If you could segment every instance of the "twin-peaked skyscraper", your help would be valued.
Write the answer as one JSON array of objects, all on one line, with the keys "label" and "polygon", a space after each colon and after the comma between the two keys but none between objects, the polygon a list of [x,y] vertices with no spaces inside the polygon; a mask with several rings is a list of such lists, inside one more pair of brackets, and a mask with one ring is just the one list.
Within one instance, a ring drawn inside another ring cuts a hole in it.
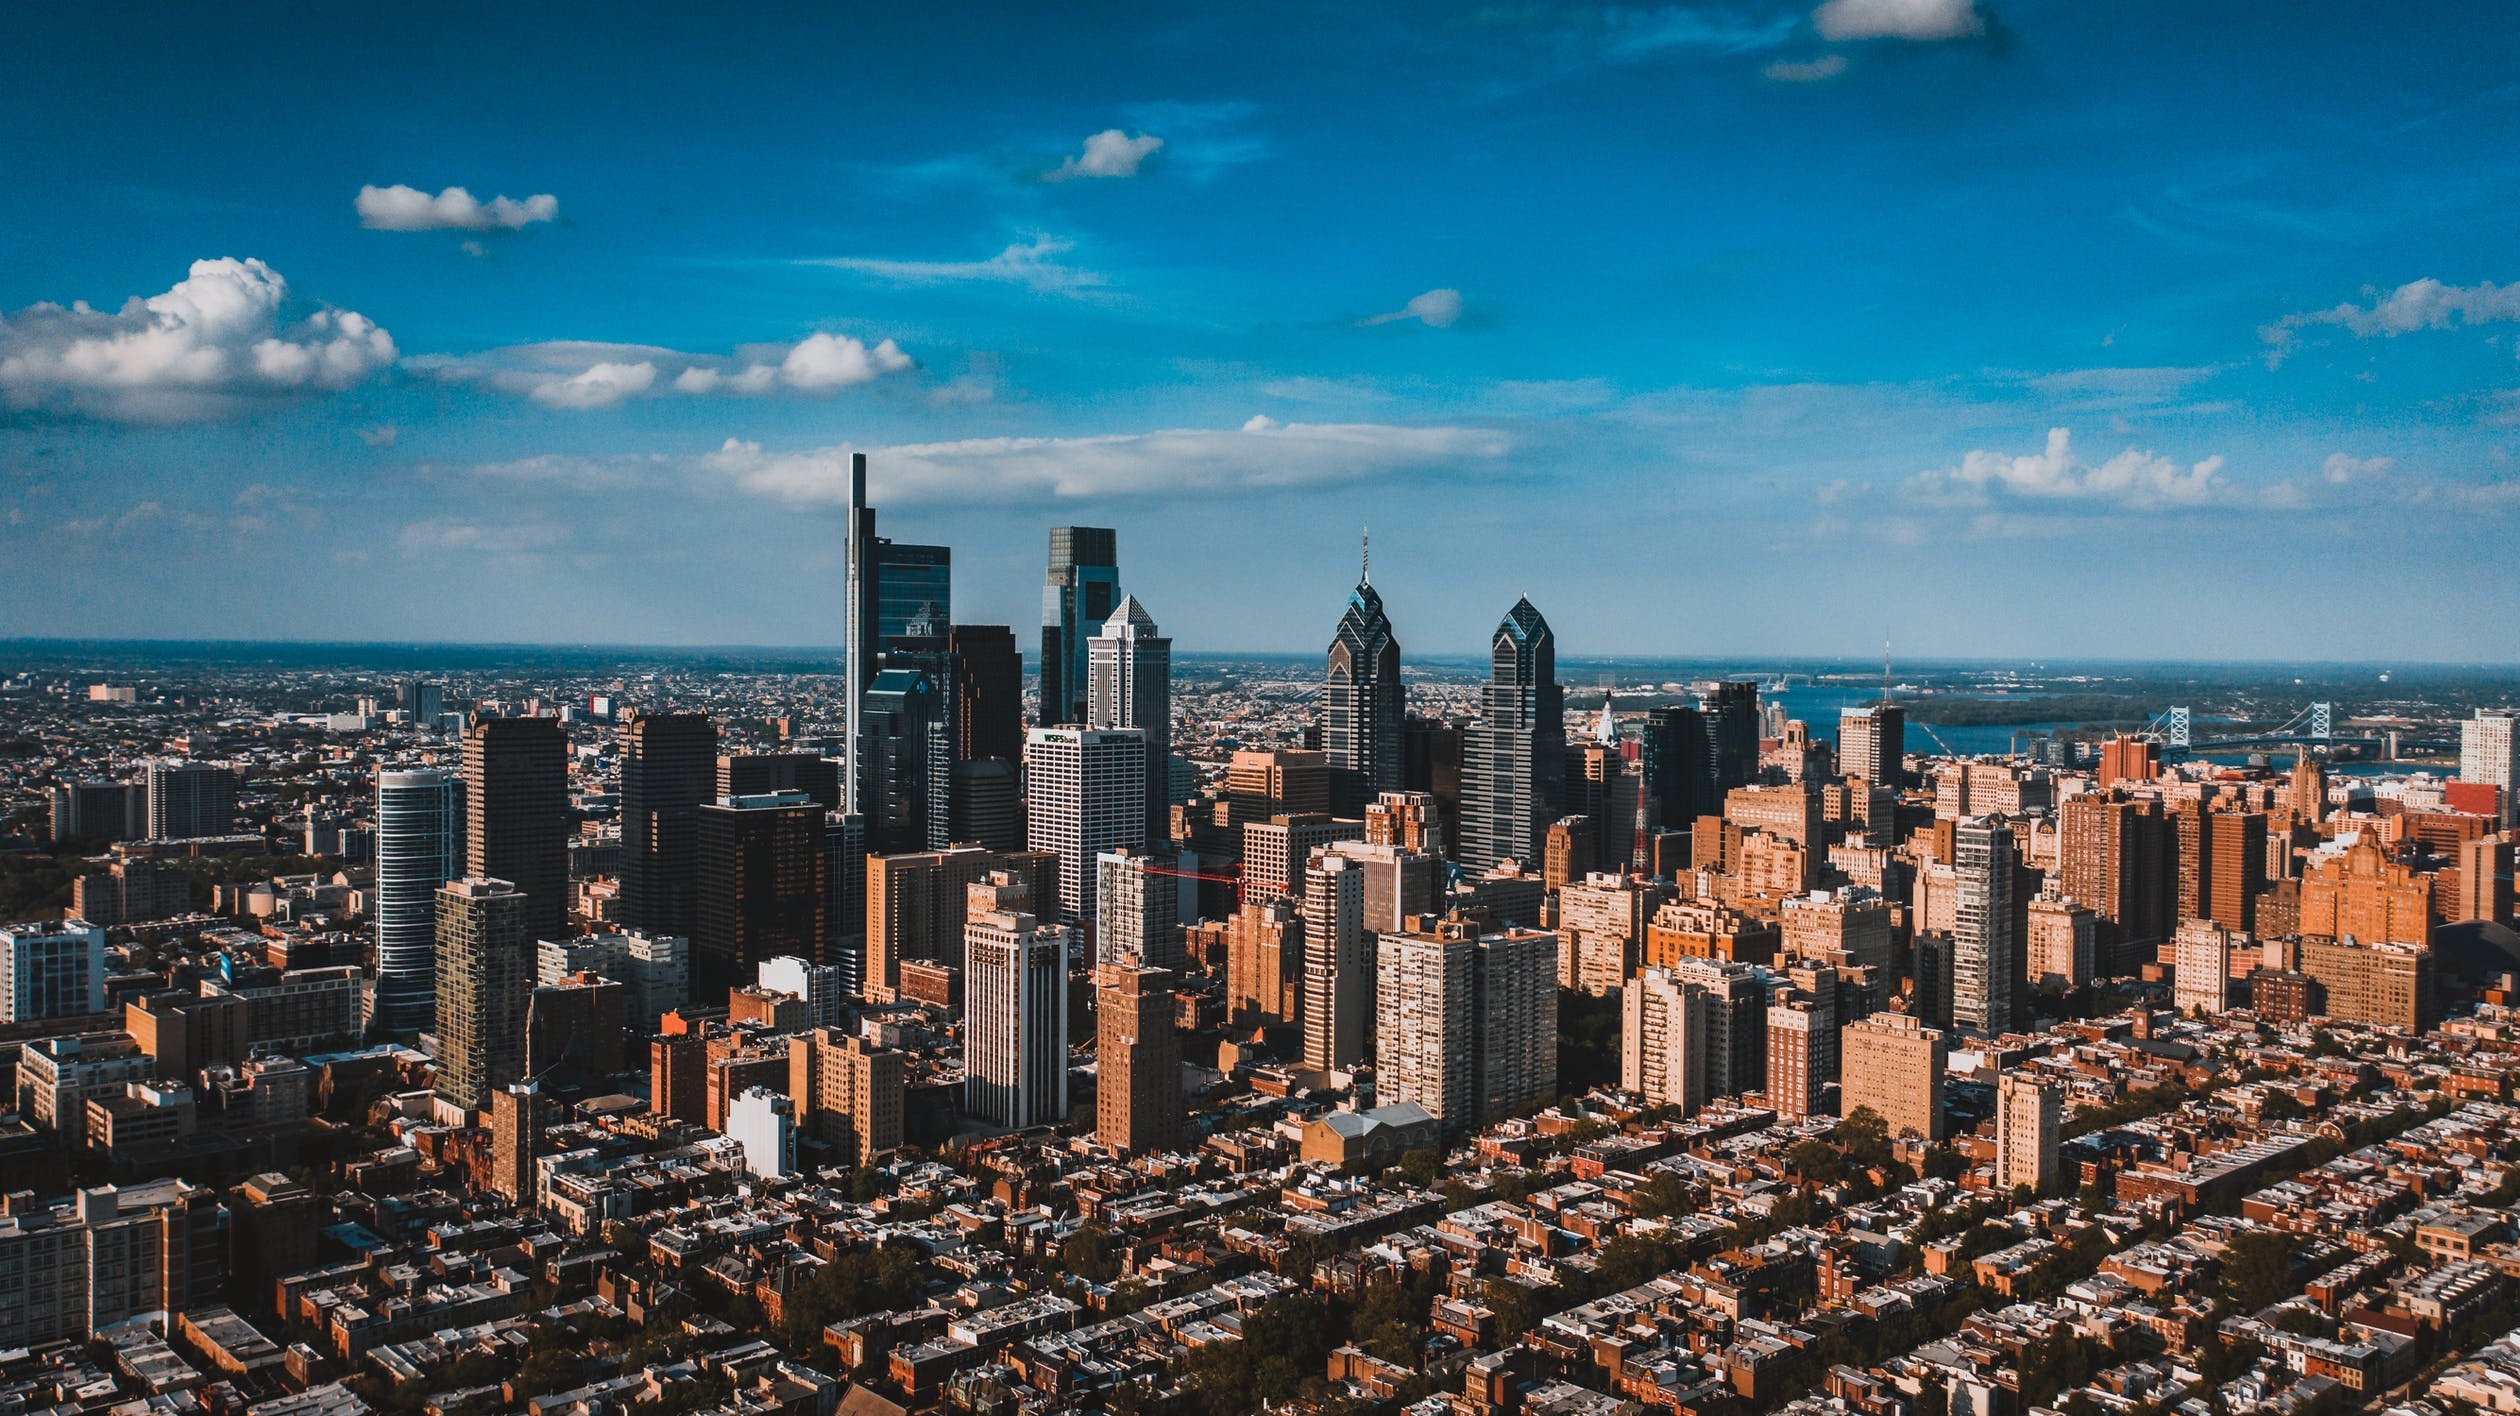
[{"label": "twin-peaked skyscraper", "polygon": [[1381,792],[1403,789],[1406,704],[1400,674],[1400,647],[1381,599],[1370,583],[1370,562],[1366,561],[1329,647],[1325,688],[1322,743],[1330,772],[1333,807],[1340,815],[1355,816]]}]

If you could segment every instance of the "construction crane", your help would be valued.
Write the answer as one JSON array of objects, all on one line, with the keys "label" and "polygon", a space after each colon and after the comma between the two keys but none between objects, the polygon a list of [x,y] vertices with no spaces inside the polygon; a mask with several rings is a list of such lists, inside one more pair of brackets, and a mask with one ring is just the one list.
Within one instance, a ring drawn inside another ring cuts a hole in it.
[{"label": "construction crane", "polygon": [[1244,901],[1244,882],[1238,873],[1230,875],[1181,870],[1149,863],[1142,867],[1145,874],[1163,877],[1232,885],[1235,889],[1235,896],[1237,907]]}]

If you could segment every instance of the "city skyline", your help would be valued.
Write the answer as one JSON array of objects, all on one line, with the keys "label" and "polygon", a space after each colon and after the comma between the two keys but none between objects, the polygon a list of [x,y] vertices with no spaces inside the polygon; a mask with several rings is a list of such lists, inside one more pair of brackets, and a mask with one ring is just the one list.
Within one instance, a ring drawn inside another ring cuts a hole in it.
[{"label": "city skyline", "polygon": [[[2510,33],[2458,11],[2080,10],[2033,0],[1206,17],[1114,12],[1083,28],[1011,10],[945,39],[924,17],[791,12],[719,17],[700,48],[671,44],[657,10],[590,27],[559,11],[513,20],[278,22],[254,49],[178,10],[136,26],[78,11],[13,14],[0,69],[23,104],[0,161],[43,200],[0,231],[0,549],[46,568],[52,592],[0,608],[0,636],[805,646],[836,642],[846,453],[865,451],[887,535],[956,549],[955,619],[1031,629],[1048,526],[1115,527],[1126,580],[1187,652],[1317,652],[1353,579],[1354,527],[1377,531],[1376,586],[1413,658],[1467,652],[1519,592],[1592,654],[1864,656],[1887,635],[1925,656],[2496,661],[2520,593],[2498,568],[2520,501],[2509,445],[2511,295],[2495,195],[2520,112]],[[2295,597],[2279,582],[2200,594],[2199,565],[2276,566],[2360,584],[2418,562],[2435,612],[2409,622],[2374,599]],[[159,140],[179,115],[226,140],[172,148]],[[115,77],[55,61],[109,43]],[[459,80],[408,59],[462,50]]]}]

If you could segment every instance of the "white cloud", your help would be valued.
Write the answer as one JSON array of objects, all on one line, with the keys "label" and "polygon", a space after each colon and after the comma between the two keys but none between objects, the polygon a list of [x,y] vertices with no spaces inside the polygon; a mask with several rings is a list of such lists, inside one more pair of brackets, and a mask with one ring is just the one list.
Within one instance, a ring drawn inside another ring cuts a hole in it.
[{"label": "white cloud", "polygon": [[2384,296],[2376,295],[2369,307],[2347,302],[2325,310],[2295,313],[2261,329],[2261,337],[2281,353],[2304,327],[2339,326],[2358,337],[2390,337],[2425,330],[2520,320],[2520,283],[2499,286],[2487,281],[2471,287],[2452,286],[2427,277],[2401,285]]},{"label": "white cloud", "polygon": [[699,355],[663,347],[568,341],[509,347],[464,357],[428,356],[408,361],[410,370],[447,382],[478,384],[559,409],[584,410],[611,408],[631,399],[662,396],[757,396],[783,390],[810,396],[825,395],[909,369],[914,362],[889,338],[870,345],[856,338],[824,332],[791,345],[745,346],[730,356]]},{"label": "white cloud", "polygon": [[355,434],[368,446],[381,448],[394,446],[399,436],[398,425],[388,423],[372,427],[357,429]]},{"label": "white cloud", "polygon": [[1086,139],[1081,153],[1067,157],[1055,168],[1043,173],[1043,181],[1060,182],[1081,178],[1131,178],[1137,176],[1144,160],[1165,146],[1163,138],[1143,133],[1133,136],[1115,127],[1093,134]]},{"label": "white cloud", "polygon": [[2220,477],[2224,459],[2216,455],[2186,466],[2152,453],[2131,448],[2095,465],[2071,449],[2069,429],[2051,428],[2042,452],[2021,457],[1983,450],[1969,452],[1957,468],[1926,472],[1913,480],[1917,489],[1926,495],[1967,503],[1983,503],[1996,496],[2034,500],[2083,500],[2112,502],[2134,510],[2197,505],[2211,500],[2227,485]]},{"label": "white cloud", "polygon": [[1463,311],[1463,297],[1456,288],[1436,288],[1414,297],[1399,309],[1370,316],[1359,322],[1363,326],[1375,326],[1397,321],[1416,320],[1431,328],[1447,328],[1457,322]]},{"label": "white cloud", "polygon": [[1072,290],[1101,286],[1105,279],[1098,273],[1069,266],[1055,259],[1074,248],[1071,242],[1042,235],[1029,242],[1012,243],[996,255],[983,261],[929,261],[858,257],[829,258],[804,262],[907,284],[931,284],[972,281],[1023,284],[1039,290]]},{"label": "white cloud", "polygon": [[1792,83],[1812,83],[1826,81],[1843,73],[1848,65],[1844,55],[1831,53],[1806,61],[1775,61],[1764,68],[1763,75],[1773,81]]},{"label": "white cloud", "polygon": [[555,221],[558,211],[555,195],[537,194],[520,201],[502,195],[482,203],[461,186],[449,186],[434,196],[404,184],[386,187],[362,186],[353,203],[364,228],[403,232],[441,230],[485,231],[522,229],[525,225]]},{"label": "white cloud", "polygon": [[803,505],[846,501],[851,452],[867,451],[873,492],[887,503],[1066,500],[1112,496],[1215,495],[1374,480],[1402,473],[1493,462],[1510,448],[1509,438],[1486,429],[1368,424],[1287,424],[1256,416],[1237,429],[1185,429],[1075,438],[995,438],[872,449],[838,446],[788,453],[766,451],[757,443],[730,439],[703,464],[749,492]]},{"label": "white cloud", "polygon": [[2322,470],[2325,481],[2334,485],[2344,485],[2386,475],[2394,468],[2394,459],[2385,456],[2366,458],[2359,458],[2339,451],[2325,459]]},{"label": "white cloud", "polygon": [[1921,41],[1937,41],[1967,38],[1984,32],[1984,22],[1973,0],[1828,0],[1813,12],[1812,19],[1821,36],[1829,41],[1893,38]]},{"label": "white cloud", "polygon": [[111,315],[86,305],[36,304],[0,320],[0,401],[19,408],[43,407],[113,419],[175,421],[228,414],[248,399],[347,389],[392,364],[397,352],[388,331],[356,312],[325,308],[283,326],[287,281],[260,260],[223,258],[193,262],[186,278],[161,295],[131,299]]}]

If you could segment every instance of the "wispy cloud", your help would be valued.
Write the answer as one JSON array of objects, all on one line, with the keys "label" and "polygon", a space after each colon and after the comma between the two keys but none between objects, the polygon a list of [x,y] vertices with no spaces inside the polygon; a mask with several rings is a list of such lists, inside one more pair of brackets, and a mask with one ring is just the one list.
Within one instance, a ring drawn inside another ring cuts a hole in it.
[{"label": "wispy cloud", "polygon": [[729,356],[701,355],[655,346],[566,341],[509,347],[467,356],[422,356],[406,362],[413,372],[445,382],[482,385],[554,408],[580,411],[610,408],[634,399],[663,396],[758,396],[782,391],[806,395],[824,395],[909,369],[913,361],[889,338],[870,345],[857,337],[819,332],[793,344],[744,346]]},{"label": "wispy cloud", "polygon": [[558,215],[557,199],[549,193],[518,200],[499,195],[483,203],[461,186],[449,186],[434,196],[406,185],[398,184],[386,187],[362,186],[353,201],[363,226],[376,230],[404,232],[443,230],[478,232],[520,229],[528,225],[555,221]]},{"label": "wispy cloud", "polygon": [[1075,291],[1099,287],[1107,283],[1100,273],[1067,265],[1057,258],[1074,249],[1071,241],[1039,235],[1030,241],[1012,244],[983,261],[951,261],[858,257],[840,257],[805,260],[801,264],[838,269],[895,283],[921,285],[966,282],[989,282],[1017,284],[1043,291]]},{"label": "wispy cloud", "polygon": [[1986,23],[1971,0],[1828,0],[1811,13],[1814,25],[1824,39],[1838,41],[1889,38],[1931,42],[1973,37],[1984,32]]},{"label": "wispy cloud", "polygon": [[2324,326],[2340,327],[2359,338],[2398,336],[2419,331],[2520,320],[2520,283],[2498,286],[2490,281],[2463,288],[2426,277],[2402,285],[2384,295],[2367,288],[2368,305],[2345,302],[2329,309],[2291,314],[2261,329],[2261,337],[2279,356],[2292,345],[2302,330]]},{"label": "wispy cloud", "polygon": [[1837,77],[1846,71],[1847,61],[1843,55],[1831,53],[1806,61],[1779,60],[1768,65],[1762,70],[1763,76],[1773,81],[1791,83],[1818,83]]}]

